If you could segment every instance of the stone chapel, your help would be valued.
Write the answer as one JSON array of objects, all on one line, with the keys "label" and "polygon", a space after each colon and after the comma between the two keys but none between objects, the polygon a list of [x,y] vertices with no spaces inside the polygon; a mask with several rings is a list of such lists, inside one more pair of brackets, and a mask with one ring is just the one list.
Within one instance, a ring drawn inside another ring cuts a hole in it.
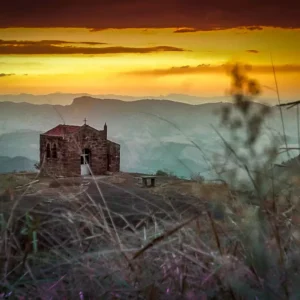
[{"label": "stone chapel", "polygon": [[120,145],[107,139],[107,126],[105,123],[103,130],[98,130],[86,124],[86,119],[85,124],[81,126],[67,125],[59,125],[40,135],[40,171],[41,175],[59,177],[61,176],[66,177],[90,175],[102,175],[108,172],[120,172]]}]

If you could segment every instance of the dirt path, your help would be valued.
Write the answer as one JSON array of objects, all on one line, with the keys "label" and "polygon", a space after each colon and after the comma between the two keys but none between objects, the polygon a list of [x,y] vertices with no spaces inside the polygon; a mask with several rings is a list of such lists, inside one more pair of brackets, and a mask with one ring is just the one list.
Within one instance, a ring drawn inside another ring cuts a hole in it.
[{"label": "dirt path", "polygon": [[[50,181],[42,181],[38,183],[38,188],[35,187],[33,192],[29,192],[24,195],[19,195],[15,200],[0,204],[1,211],[9,213],[14,208],[15,213],[22,214],[32,209],[41,202],[53,203],[53,205],[74,199],[87,202],[93,201],[96,203],[100,203],[103,207],[107,206],[110,211],[112,216],[123,226],[126,224],[120,220],[125,219],[131,223],[136,223],[145,218],[151,219],[152,217],[167,219],[172,221],[174,216],[183,215],[189,216],[197,213],[196,207],[199,208],[199,203],[198,199],[186,195],[182,195],[174,193],[169,193],[168,197],[153,193],[153,188],[144,188],[140,186],[138,177],[128,174],[120,174],[113,176],[102,176],[94,178],[61,179],[57,180],[57,188],[49,188]],[[166,182],[163,179],[158,185]],[[75,185],[70,185],[71,181]]]}]

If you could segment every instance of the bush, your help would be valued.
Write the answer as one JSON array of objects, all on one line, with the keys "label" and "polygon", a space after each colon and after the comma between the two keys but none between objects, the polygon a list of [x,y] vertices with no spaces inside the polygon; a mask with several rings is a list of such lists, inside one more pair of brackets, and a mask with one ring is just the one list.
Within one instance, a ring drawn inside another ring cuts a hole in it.
[{"label": "bush", "polygon": [[205,178],[201,175],[199,174],[201,173],[192,173],[190,177],[190,179],[193,181],[197,181],[195,182],[201,183],[205,181]]},{"label": "bush", "polygon": [[159,170],[156,172],[156,176],[169,176],[169,173],[165,171],[161,170]]},{"label": "bush", "polygon": [[38,162],[34,164],[34,167],[38,170],[40,170],[41,164],[40,166],[40,162]]}]

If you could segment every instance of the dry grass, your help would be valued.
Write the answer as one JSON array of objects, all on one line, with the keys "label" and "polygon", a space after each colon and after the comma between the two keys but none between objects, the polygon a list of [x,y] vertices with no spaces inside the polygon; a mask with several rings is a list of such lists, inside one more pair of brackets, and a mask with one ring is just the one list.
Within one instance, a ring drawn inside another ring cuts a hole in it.
[{"label": "dry grass", "polygon": [[[297,250],[300,240],[299,221],[295,210],[286,213],[269,211],[268,236],[264,238],[264,244],[259,244],[260,250],[255,248],[259,240],[259,222],[252,206],[248,204],[241,205],[239,214],[225,214],[225,219],[219,220],[208,210],[192,218],[183,220],[180,214],[172,214],[172,220],[157,217],[150,223],[141,227],[131,225],[129,221],[127,230],[120,228],[111,222],[104,203],[100,205],[94,198],[64,197],[63,201],[57,197],[53,202],[41,201],[21,218],[18,214],[2,214],[1,225],[1,291],[11,293],[10,299],[83,299],[150,299],[212,299],[281,299],[285,292],[283,276],[289,276],[288,293],[297,292],[293,278],[298,274],[294,260],[297,259]],[[226,189],[220,185],[202,184],[202,198],[216,188],[214,195],[219,191],[221,197]],[[182,181],[180,187],[185,187],[185,194],[193,193],[193,182]],[[226,202],[226,209],[234,210],[231,202]],[[280,230],[274,229],[274,224],[280,225]],[[268,257],[261,266],[261,258]],[[283,267],[278,263],[284,257]],[[263,295],[270,290],[269,298]],[[199,199],[199,208],[203,204]]]},{"label": "dry grass", "polygon": [[164,196],[167,196],[175,193],[179,195],[185,196],[194,197],[202,201],[208,202],[221,200],[223,203],[232,202],[233,198],[233,193],[228,185],[221,183],[200,182],[186,180],[176,179],[170,179],[150,190],[153,193]]},{"label": "dry grass", "polygon": [[25,173],[13,173],[9,174],[0,174],[0,194],[7,190],[8,189],[15,189],[16,187],[24,185],[29,183],[36,178],[37,174]]}]

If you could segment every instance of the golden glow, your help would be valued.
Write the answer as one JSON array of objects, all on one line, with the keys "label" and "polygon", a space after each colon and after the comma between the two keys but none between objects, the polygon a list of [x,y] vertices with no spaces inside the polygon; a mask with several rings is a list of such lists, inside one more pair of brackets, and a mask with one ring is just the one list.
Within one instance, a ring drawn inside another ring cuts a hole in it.
[{"label": "golden glow", "polygon": [[[274,78],[270,68],[265,66],[271,66],[270,51],[276,66],[290,65],[295,66],[300,66],[300,30],[269,28],[261,30],[249,30],[237,29],[182,33],[174,33],[175,28],[163,29],[132,29],[93,31],[86,29],[53,28],[53,29],[29,28],[0,29],[0,40],[30,41],[53,40],[69,41],[78,43],[91,42],[107,43],[102,45],[76,44],[81,47],[122,47],[139,48],[165,46],[185,49],[186,51],[171,52],[165,51],[146,53],[123,53],[66,55],[54,54],[0,55],[0,93],[27,93],[44,94],[54,92],[84,92],[94,94],[103,94],[110,93],[126,95],[158,95],[172,93],[183,93],[204,96],[223,96],[229,84],[229,79],[225,72],[218,68],[214,71],[179,72],[175,74],[158,75],[154,70],[167,70],[187,66],[193,68],[203,64],[217,67],[230,61],[238,61],[260,67],[264,66],[266,70],[262,70],[254,75],[263,85],[274,87]],[[297,67],[292,70],[279,71],[277,75],[281,96],[288,98],[298,98],[300,77]],[[265,89],[265,97],[274,97],[274,92]],[[72,47],[75,45],[63,44],[59,47]],[[142,72],[154,72],[145,77]]]}]

